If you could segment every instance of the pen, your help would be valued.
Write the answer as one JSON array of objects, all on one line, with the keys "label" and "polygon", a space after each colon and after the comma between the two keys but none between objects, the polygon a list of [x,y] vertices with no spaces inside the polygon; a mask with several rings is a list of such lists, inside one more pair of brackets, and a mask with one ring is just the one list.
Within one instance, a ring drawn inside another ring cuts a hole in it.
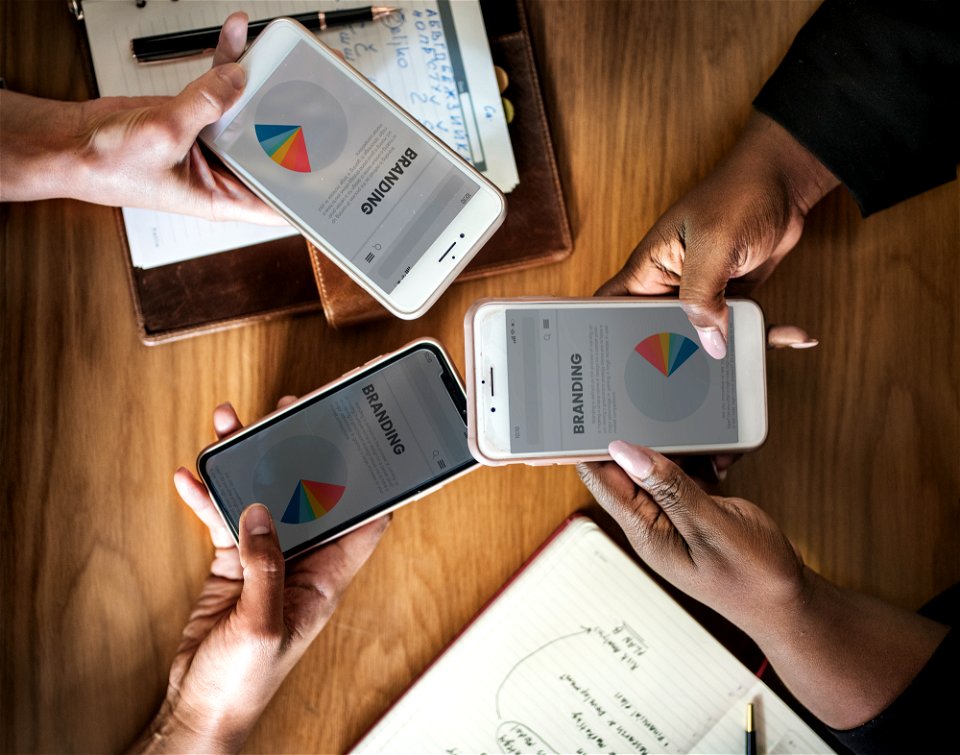
[{"label": "pen", "polygon": [[[217,26],[136,38],[131,41],[132,53],[137,62],[144,63],[166,61],[205,53],[214,50],[217,44],[221,27]],[[297,21],[312,31],[321,31],[331,27],[378,20],[398,10],[388,7],[368,7],[337,10],[326,12],[316,11],[286,16]],[[253,40],[274,18],[249,22],[247,41]]]},{"label": "pen", "polygon": [[753,704],[748,702],[746,713],[745,740],[745,749],[746,755],[756,755],[756,733],[754,725]]}]

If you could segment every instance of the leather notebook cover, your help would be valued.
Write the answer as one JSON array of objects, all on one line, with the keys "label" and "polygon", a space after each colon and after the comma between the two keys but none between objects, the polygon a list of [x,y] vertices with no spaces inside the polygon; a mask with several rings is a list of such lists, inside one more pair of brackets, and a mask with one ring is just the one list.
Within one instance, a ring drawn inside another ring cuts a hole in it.
[{"label": "leather notebook cover", "polygon": [[[572,254],[572,239],[531,47],[521,7],[483,1],[482,6],[494,63],[508,72],[509,84],[504,94],[515,106],[515,118],[508,126],[519,175],[519,184],[507,196],[507,216],[502,226],[458,277],[457,282],[559,261]],[[392,316],[352,280],[333,262],[312,244],[308,244],[325,315],[331,326],[340,327]]]}]

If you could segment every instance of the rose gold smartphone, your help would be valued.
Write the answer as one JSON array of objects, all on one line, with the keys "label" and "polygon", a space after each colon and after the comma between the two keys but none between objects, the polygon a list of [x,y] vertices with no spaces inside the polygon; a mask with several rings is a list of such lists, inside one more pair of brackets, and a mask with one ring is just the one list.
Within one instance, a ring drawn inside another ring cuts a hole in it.
[{"label": "rose gold smartphone", "polygon": [[766,437],[765,330],[762,312],[756,303],[743,299],[729,299],[731,323],[727,357],[719,361],[707,356],[678,301],[619,297],[579,299],[511,299],[477,301],[465,317],[467,363],[468,433],[471,452],[482,464],[495,465],[522,462],[535,465],[609,459],[607,444],[617,439],[645,445],[670,453],[706,453],[747,450],[759,446]]},{"label": "rose gold smartphone", "polygon": [[466,397],[456,371],[442,345],[431,339],[422,339],[372,361],[278,411],[201,451],[197,463],[198,471],[230,531],[238,538],[240,513],[253,502],[264,503],[272,512],[285,558],[289,558],[347,532],[376,517],[424,496],[476,467],[466,440]]},{"label": "rose gold smartphone", "polygon": [[240,100],[218,121],[204,129],[199,137],[253,191],[274,208],[394,315],[409,320],[423,315],[502,223],[506,210],[505,198],[489,181],[302,26],[288,18],[270,23],[239,61],[248,79]]}]

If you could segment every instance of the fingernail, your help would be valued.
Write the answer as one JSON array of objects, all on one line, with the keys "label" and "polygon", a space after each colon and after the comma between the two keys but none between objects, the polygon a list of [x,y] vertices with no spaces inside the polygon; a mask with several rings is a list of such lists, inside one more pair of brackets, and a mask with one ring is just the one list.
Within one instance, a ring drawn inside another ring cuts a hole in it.
[{"label": "fingernail", "polygon": [[244,527],[249,535],[257,536],[269,534],[272,530],[272,517],[268,509],[261,504],[253,504],[247,510],[244,516]]},{"label": "fingernail", "polygon": [[788,346],[793,349],[807,349],[815,347],[820,343],[817,339],[809,339],[802,342],[792,343]]},{"label": "fingernail", "polygon": [[243,89],[245,82],[245,73],[240,65],[236,63],[228,63],[219,67],[219,75],[231,83],[235,89]]},{"label": "fingernail", "polygon": [[652,471],[654,464],[653,459],[641,448],[623,441],[617,440],[609,444],[608,450],[614,461],[633,477],[640,480],[646,479]]},{"label": "fingernail", "polygon": [[726,468],[722,470],[718,467],[715,459],[711,457],[710,461],[713,472],[717,482],[722,482],[726,479],[728,471]]},{"label": "fingernail", "polygon": [[727,349],[726,343],[721,333],[718,328],[696,328],[698,334],[705,351],[711,356],[716,359],[721,359],[725,357]]}]

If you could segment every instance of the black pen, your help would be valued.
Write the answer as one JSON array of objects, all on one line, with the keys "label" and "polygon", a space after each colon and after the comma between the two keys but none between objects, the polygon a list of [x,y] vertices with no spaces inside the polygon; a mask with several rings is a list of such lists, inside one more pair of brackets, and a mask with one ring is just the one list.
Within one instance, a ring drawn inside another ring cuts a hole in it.
[{"label": "black pen", "polygon": [[756,755],[756,733],[754,725],[754,712],[752,703],[747,703],[745,734],[745,749],[746,755]]},{"label": "black pen", "polygon": [[[148,63],[165,61],[212,52],[216,48],[221,27],[217,26],[136,38],[131,41],[132,55],[138,63]],[[328,11],[316,11],[286,16],[300,23],[312,31],[323,31],[329,27],[378,20],[399,10],[388,7],[368,7]],[[249,22],[247,40],[251,42],[274,18]]]}]

